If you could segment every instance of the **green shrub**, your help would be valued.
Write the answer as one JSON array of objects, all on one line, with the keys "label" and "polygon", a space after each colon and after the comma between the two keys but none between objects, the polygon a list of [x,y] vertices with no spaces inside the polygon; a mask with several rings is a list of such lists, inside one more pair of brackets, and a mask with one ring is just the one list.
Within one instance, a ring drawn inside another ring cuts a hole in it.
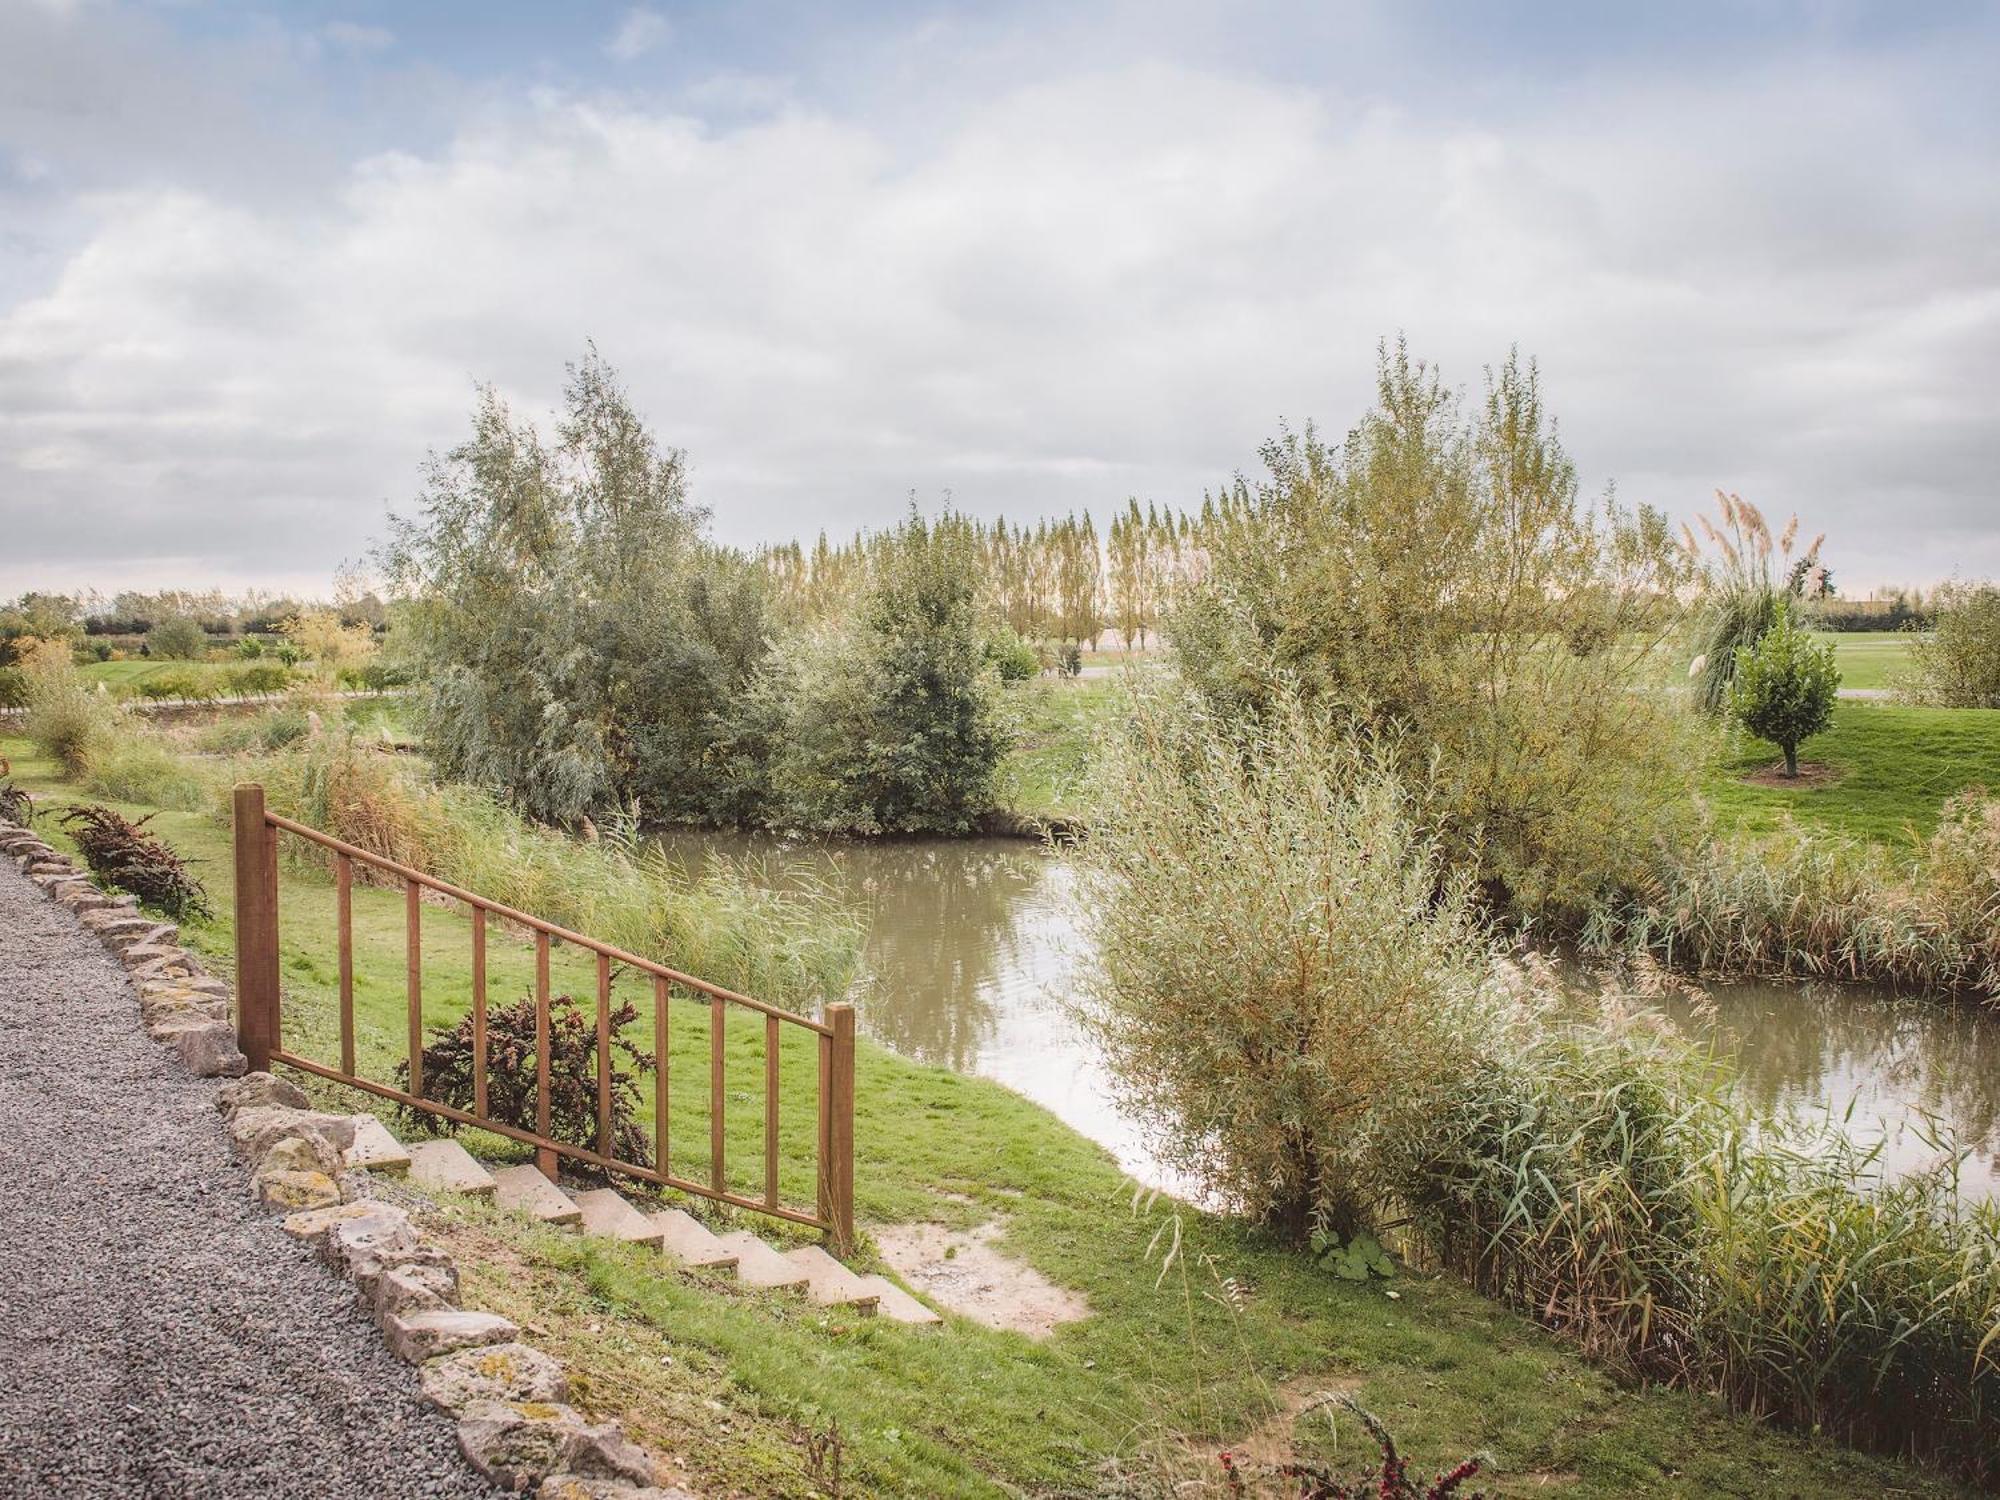
[{"label": "green shrub", "polygon": [[2000,589],[1989,583],[1969,584],[1954,582],[1943,585],[1934,596],[1935,622],[1930,633],[1911,635],[1912,675],[1901,691],[1910,701],[1942,708],[2000,708]]},{"label": "green shrub", "polygon": [[0,666],[0,708],[17,708],[25,706],[29,700],[29,683],[25,671],[17,666]]},{"label": "green shrub", "polygon": [[[1645,865],[1652,845],[1682,814],[1703,755],[1699,731],[1667,689],[1683,648],[1676,599],[1689,592],[1696,565],[1657,512],[1588,504],[1544,408],[1535,369],[1511,360],[1492,375],[1483,403],[1468,413],[1433,372],[1397,348],[1381,358],[1376,404],[1337,446],[1308,426],[1264,445],[1265,478],[1239,481],[1221,497],[1208,531],[1206,579],[1180,590],[1164,624],[1181,672],[1225,718],[1257,713],[1287,683],[1364,734],[1404,734],[1413,761],[1437,760],[1427,788],[1451,864],[1477,870],[1493,902],[1524,915],[1566,920]],[[1572,648],[1616,640],[1617,650]]]},{"label": "green shrub", "polygon": [[290,668],[281,662],[264,661],[253,665],[236,669],[228,674],[228,683],[233,693],[243,697],[269,696],[284,691],[292,682],[293,674]]},{"label": "green shrub", "polygon": [[29,737],[70,776],[82,775],[96,756],[104,754],[130,732],[126,715],[101,688],[86,682],[69,661],[67,651],[45,646],[31,657],[26,667],[28,710],[26,726]]},{"label": "green shrub", "polygon": [[146,649],[149,657],[166,660],[200,660],[207,650],[207,637],[199,622],[187,617],[175,617],[161,621],[146,633]]},{"label": "green shrub", "polygon": [[141,697],[157,701],[206,702],[219,696],[214,677],[208,674],[191,671],[176,671],[156,674],[140,680],[136,687]]},{"label": "green shrub", "polygon": [[95,753],[78,778],[86,791],[118,801],[184,811],[199,811],[212,804],[216,779],[208,769],[177,754],[171,747],[148,735],[132,731]]},{"label": "green shrub", "polygon": [[221,716],[201,730],[198,743],[205,752],[226,754],[281,750],[304,738],[310,732],[311,722],[306,708],[298,704],[287,704],[255,714]]},{"label": "green shrub", "polygon": [[1376,1138],[1416,1112],[1439,1081],[1461,1076],[1497,1008],[1490,943],[1475,912],[1470,877],[1445,870],[1441,843],[1387,757],[1373,752],[1287,693],[1272,698],[1264,716],[1243,726],[1224,725],[1186,697],[1164,690],[1140,695],[1132,714],[1109,728],[1094,770],[1092,835],[1076,852],[1082,886],[1081,916],[1093,946],[1082,1017],[1102,1046],[1119,1098],[1145,1122],[1162,1161],[1209,1184],[1248,1213],[1302,1235],[1312,1225],[1344,1235],[1366,1223],[1379,1194],[1370,1167]]},{"label": "green shrub", "polygon": [[993,779],[1005,741],[997,719],[997,683],[985,660],[977,606],[978,560],[969,526],[953,515],[929,523],[913,513],[893,535],[881,540],[871,558],[871,578],[854,621],[810,630],[773,655],[736,720],[737,737],[730,745],[750,787],[763,775],[754,817],[784,826],[828,831],[964,833],[993,805]]},{"label": "green shrub", "polygon": [[1834,650],[1798,627],[1789,603],[1779,603],[1771,627],[1752,645],[1739,647],[1729,694],[1730,714],[1750,732],[1779,746],[1784,753],[1785,776],[1796,777],[1798,745],[1831,726],[1840,675],[1834,664]]},{"label": "green shrub", "polygon": [[986,649],[987,658],[1003,682],[1017,682],[1031,680],[1039,674],[1041,667],[1040,659],[1034,647],[1010,629],[1004,629],[987,640]]}]

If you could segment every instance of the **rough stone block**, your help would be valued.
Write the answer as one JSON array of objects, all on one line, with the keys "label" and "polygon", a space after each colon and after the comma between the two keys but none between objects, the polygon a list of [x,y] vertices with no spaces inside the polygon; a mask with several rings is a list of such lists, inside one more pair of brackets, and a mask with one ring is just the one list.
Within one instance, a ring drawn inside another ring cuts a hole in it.
[{"label": "rough stone block", "polygon": [[314,1171],[260,1171],[252,1182],[260,1201],[266,1205],[290,1211],[325,1207],[340,1203],[339,1190],[332,1178],[325,1173]]},{"label": "rough stone block", "polygon": [[176,1052],[186,1066],[199,1077],[240,1076],[247,1070],[247,1060],[238,1047],[234,1030],[226,1020],[191,1014],[162,1018],[149,1029],[153,1037]]},{"label": "rough stone block", "polygon": [[496,1314],[447,1308],[413,1313],[405,1317],[391,1317],[381,1320],[385,1338],[392,1352],[410,1364],[421,1364],[432,1358],[470,1348],[515,1342],[521,1332],[513,1322]]},{"label": "rough stone block", "polygon": [[559,1469],[565,1439],[571,1429],[583,1425],[580,1415],[571,1408],[556,1403],[487,1401],[474,1404],[463,1413],[457,1430],[461,1451],[478,1472],[505,1490],[528,1490]]},{"label": "rough stone block", "polygon": [[568,1382],[559,1362],[545,1353],[518,1342],[465,1350],[430,1360],[422,1367],[420,1378],[423,1397],[434,1406],[457,1414],[480,1402],[562,1403],[568,1396]]},{"label": "rough stone block", "polygon": [[456,1301],[458,1284],[455,1269],[448,1266],[407,1265],[385,1268],[376,1279],[373,1300],[378,1319],[406,1318],[415,1313],[449,1310]]},{"label": "rough stone block", "polygon": [[[304,1110],[309,1108],[310,1100],[304,1091],[291,1081],[265,1071],[249,1073],[217,1090],[216,1107],[226,1115],[234,1116],[239,1110],[270,1107]],[[177,986],[166,992],[176,995],[195,992]]]},{"label": "rough stone block", "polygon": [[241,1156],[254,1164],[261,1159],[263,1153],[275,1140],[309,1129],[317,1132],[339,1151],[345,1151],[353,1142],[353,1117],[273,1105],[239,1107],[230,1116],[227,1129]]}]

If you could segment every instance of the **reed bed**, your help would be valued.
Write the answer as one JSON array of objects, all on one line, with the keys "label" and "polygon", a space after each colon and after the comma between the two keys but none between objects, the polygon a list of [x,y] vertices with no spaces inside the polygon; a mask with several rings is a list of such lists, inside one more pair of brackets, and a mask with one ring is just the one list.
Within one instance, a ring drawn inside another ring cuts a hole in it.
[{"label": "reed bed", "polygon": [[1712,977],[1851,980],[2000,998],[2000,801],[1975,788],[1946,802],[1937,830],[1908,856],[1899,858],[1872,846],[1789,832],[1757,841],[1701,838],[1663,857],[1658,872],[1617,899],[1601,902],[1584,923],[1582,945],[1595,953],[1644,952],[1667,966]]},{"label": "reed bed", "polygon": [[1792,1134],[1728,1101],[1721,1072],[1698,1051],[1657,1039],[1565,1030],[1533,1041],[1468,1075],[1417,1132],[1385,1145],[1385,1167],[1403,1211],[1410,1252],[1575,1338],[1596,1357],[1635,1378],[1717,1389],[1739,1408],[1863,1447],[1923,1459],[1986,1486],[2000,1481],[2000,1207],[1963,1198],[1949,1150],[1931,1172],[1885,1181],[1876,1156],[1830,1131]]}]

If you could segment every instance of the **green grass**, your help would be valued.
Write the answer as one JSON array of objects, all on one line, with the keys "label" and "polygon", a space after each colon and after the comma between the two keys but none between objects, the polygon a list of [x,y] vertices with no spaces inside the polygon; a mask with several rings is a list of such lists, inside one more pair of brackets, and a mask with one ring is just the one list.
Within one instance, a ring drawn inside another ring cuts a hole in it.
[{"label": "green grass", "polygon": [[1845,700],[1836,705],[1833,728],[1801,747],[1801,761],[1826,763],[1839,777],[1830,785],[1783,788],[1745,783],[1743,775],[1772,767],[1782,758],[1773,746],[1744,735],[1707,780],[1705,792],[1725,824],[1750,832],[1774,832],[1788,813],[1804,827],[1886,843],[1902,842],[1934,830],[1943,801],[1971,785],[2000,790],[2000,710],[1914,708],[1883,702]]},{"label": "green grass", "polygon": [[1842,675],[1841,687],[1856,689],[1889,689],[1910,667],[1910,633],[1898,631],[1871,632],[1815,632],[1815,638],[1835,646],[1837,665]]},{"label": "green grass", "polygon": [[212,679],[218,690],[226,690],[229,674],[247,664],[241,661],[219,662],[198,662],[134,658],[123,660],[87,663],[78,669],[86,681],[106,683],[115,697],[138,698],[140,684],[154,678],[175,675],[192,675]]},{"label": "green grass", "polygon": [[1073,680],[1046,677],[1005,686],[1001,717],[1014,742],[1000,766],[996,784],[997,803],[1018,814],[1043,817],[1073,817],[1084,811],[1077,800],[1095,728],[1108,715],[1117,712],[1125,690],[1121,680],[1116,676]]},{"label": "green grass", "polygon": [[[1369,1286],[1340,1282],[1257,1230],[1162,1200],[1134,1208],[1131,1186],[1105,1152],[1005,1087],[915,1064],[864,1041],[859,1054],[857,1197],[863,1222],[1004,1223],[1001,1248],[1088,1297],[1094,1315],[1040,1343],[957,1320],[931,1332],[839,1318],[802,1304],[659,1273],[657,1262],[620,1247],[553,1235],[467,1207],[457,1221],[470,1301],[514,1312],[573,1366],[586,1405],[630,1417],[641,1436],[678,1456],[702,1488],[777,1496],[813,1494],[802,1437],[839,1426],[850,1494],[948,1496],[1091,1493],[1102,1461],[1160,1441],[1213,1480],[1213,1450],[1239,1442],[1268,1419],[1275,1391],[1340,1382],[1390,1422],[1419,1463],[1440,1464],[1487,1449],[1500,1494],[1535,1494],[1552,1481],[1572,1495],[1958,1494],[1959,1489],[1909,1468],[1758,1426],[1700,1395],[1623,1389],[1532,1323],[1445,1280],[1410,1274]],[[283,963],[287,1045],[332,1056],[332,890],[316,872],[287,865],[283,880]],[[400,1052],[405,1016],[401,893],[366,887],[356,890],[357,1008],[363,1069],[383,1077]],[[232,873],[226,831],[204,814],[164,811],[152,826],[197,863],[220,915],[185,936],[228,972]],[[677,1004],[672,1031],[676,1155],[705,1166],[705,1010]],[[468,984],[467,922],[454,910],[425,907],[422,969],[428,1021],[461,1014]],[[731,1027],[727,1089],[731,1160],[758,1161],[762,1029]],[[788,1051],[782,1102],[788,1196],[809,1190],[807,1068]],[[25,786],[54,803],[71,796],[23,740],[0,741]],[[525,971],[526,945],[495,940],[493,993],[508,994]],[[556,979],[587,994],[588,970],[562,955]]]}]

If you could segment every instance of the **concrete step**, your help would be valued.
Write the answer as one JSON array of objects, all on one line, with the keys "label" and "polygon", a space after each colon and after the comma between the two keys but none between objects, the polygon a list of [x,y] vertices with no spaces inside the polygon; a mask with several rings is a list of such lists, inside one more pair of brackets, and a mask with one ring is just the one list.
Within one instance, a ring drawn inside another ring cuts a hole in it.
[{"label": "concrete step", "polygon": [[411,1155],[375,1116],[368,1114],[354,1115],[355,1131],[353,1144],[343,1153],[343,1164],[351,1169],[365,1169],[389,1175],[400,1175],[409,1171]]},{"label": "concrete step", "polygon": [[659,1248],[663,1246],[664,1232],[614,1189],[606,1188],[575,1194],[575,1202],[581,1213],[583,1232],[611,1237],[625,1242]]},{"label": "concrete step", "polygon": [[677,1208],[657,1210],[649,1216],[651,1223],[662,1232],[664,1253],[680,1265],[694,1269],[730,1270],[738,1267],[738,1256],[704,1225],[685,1211]]},{"label": "concrete step", "polygon": [[809,1271],[788,1259],[750,1231],[736,1231],[720,1237],[720,1243],[736,1256],[739,1279],[745,1284],[758,1289],[806,1288],[811,1280]]},{"label": "concrete step", "polygon": [[849,1306],[863,1316],[874,1315],[879,1303],[879,1294],[865,1285],[862,1279],[819,1246],[804,1246],[785,1253],[784,1258],[807,1272],[807,1293],[814,1302],[828,1306]]},{"label": "concrete step", "polygon": [[478,1196],[492,1196],[496,1190],[495,1178],[454,1139],[441,1138],[414,1143],[409,1148],[409,1175],[412,1181],[423,1188]]},{"label": "concrete step", "polygon": [[913,1295],[884,1276],[877,1274],[859,1278],[861,1285],[877,1293],[879,1315],[901,1323],[916,1325],[934,1325],[943,1321],[939,1315]]},{"label": "concrete step", "polygon": [[544,1223],[556,1225],[577,1225],[581,1219],[581,1211],[576,1202],[549,1180],[532,1164],[523,1164],[493,1171],[496,1202],[503,1207],[530,1215]]}]

